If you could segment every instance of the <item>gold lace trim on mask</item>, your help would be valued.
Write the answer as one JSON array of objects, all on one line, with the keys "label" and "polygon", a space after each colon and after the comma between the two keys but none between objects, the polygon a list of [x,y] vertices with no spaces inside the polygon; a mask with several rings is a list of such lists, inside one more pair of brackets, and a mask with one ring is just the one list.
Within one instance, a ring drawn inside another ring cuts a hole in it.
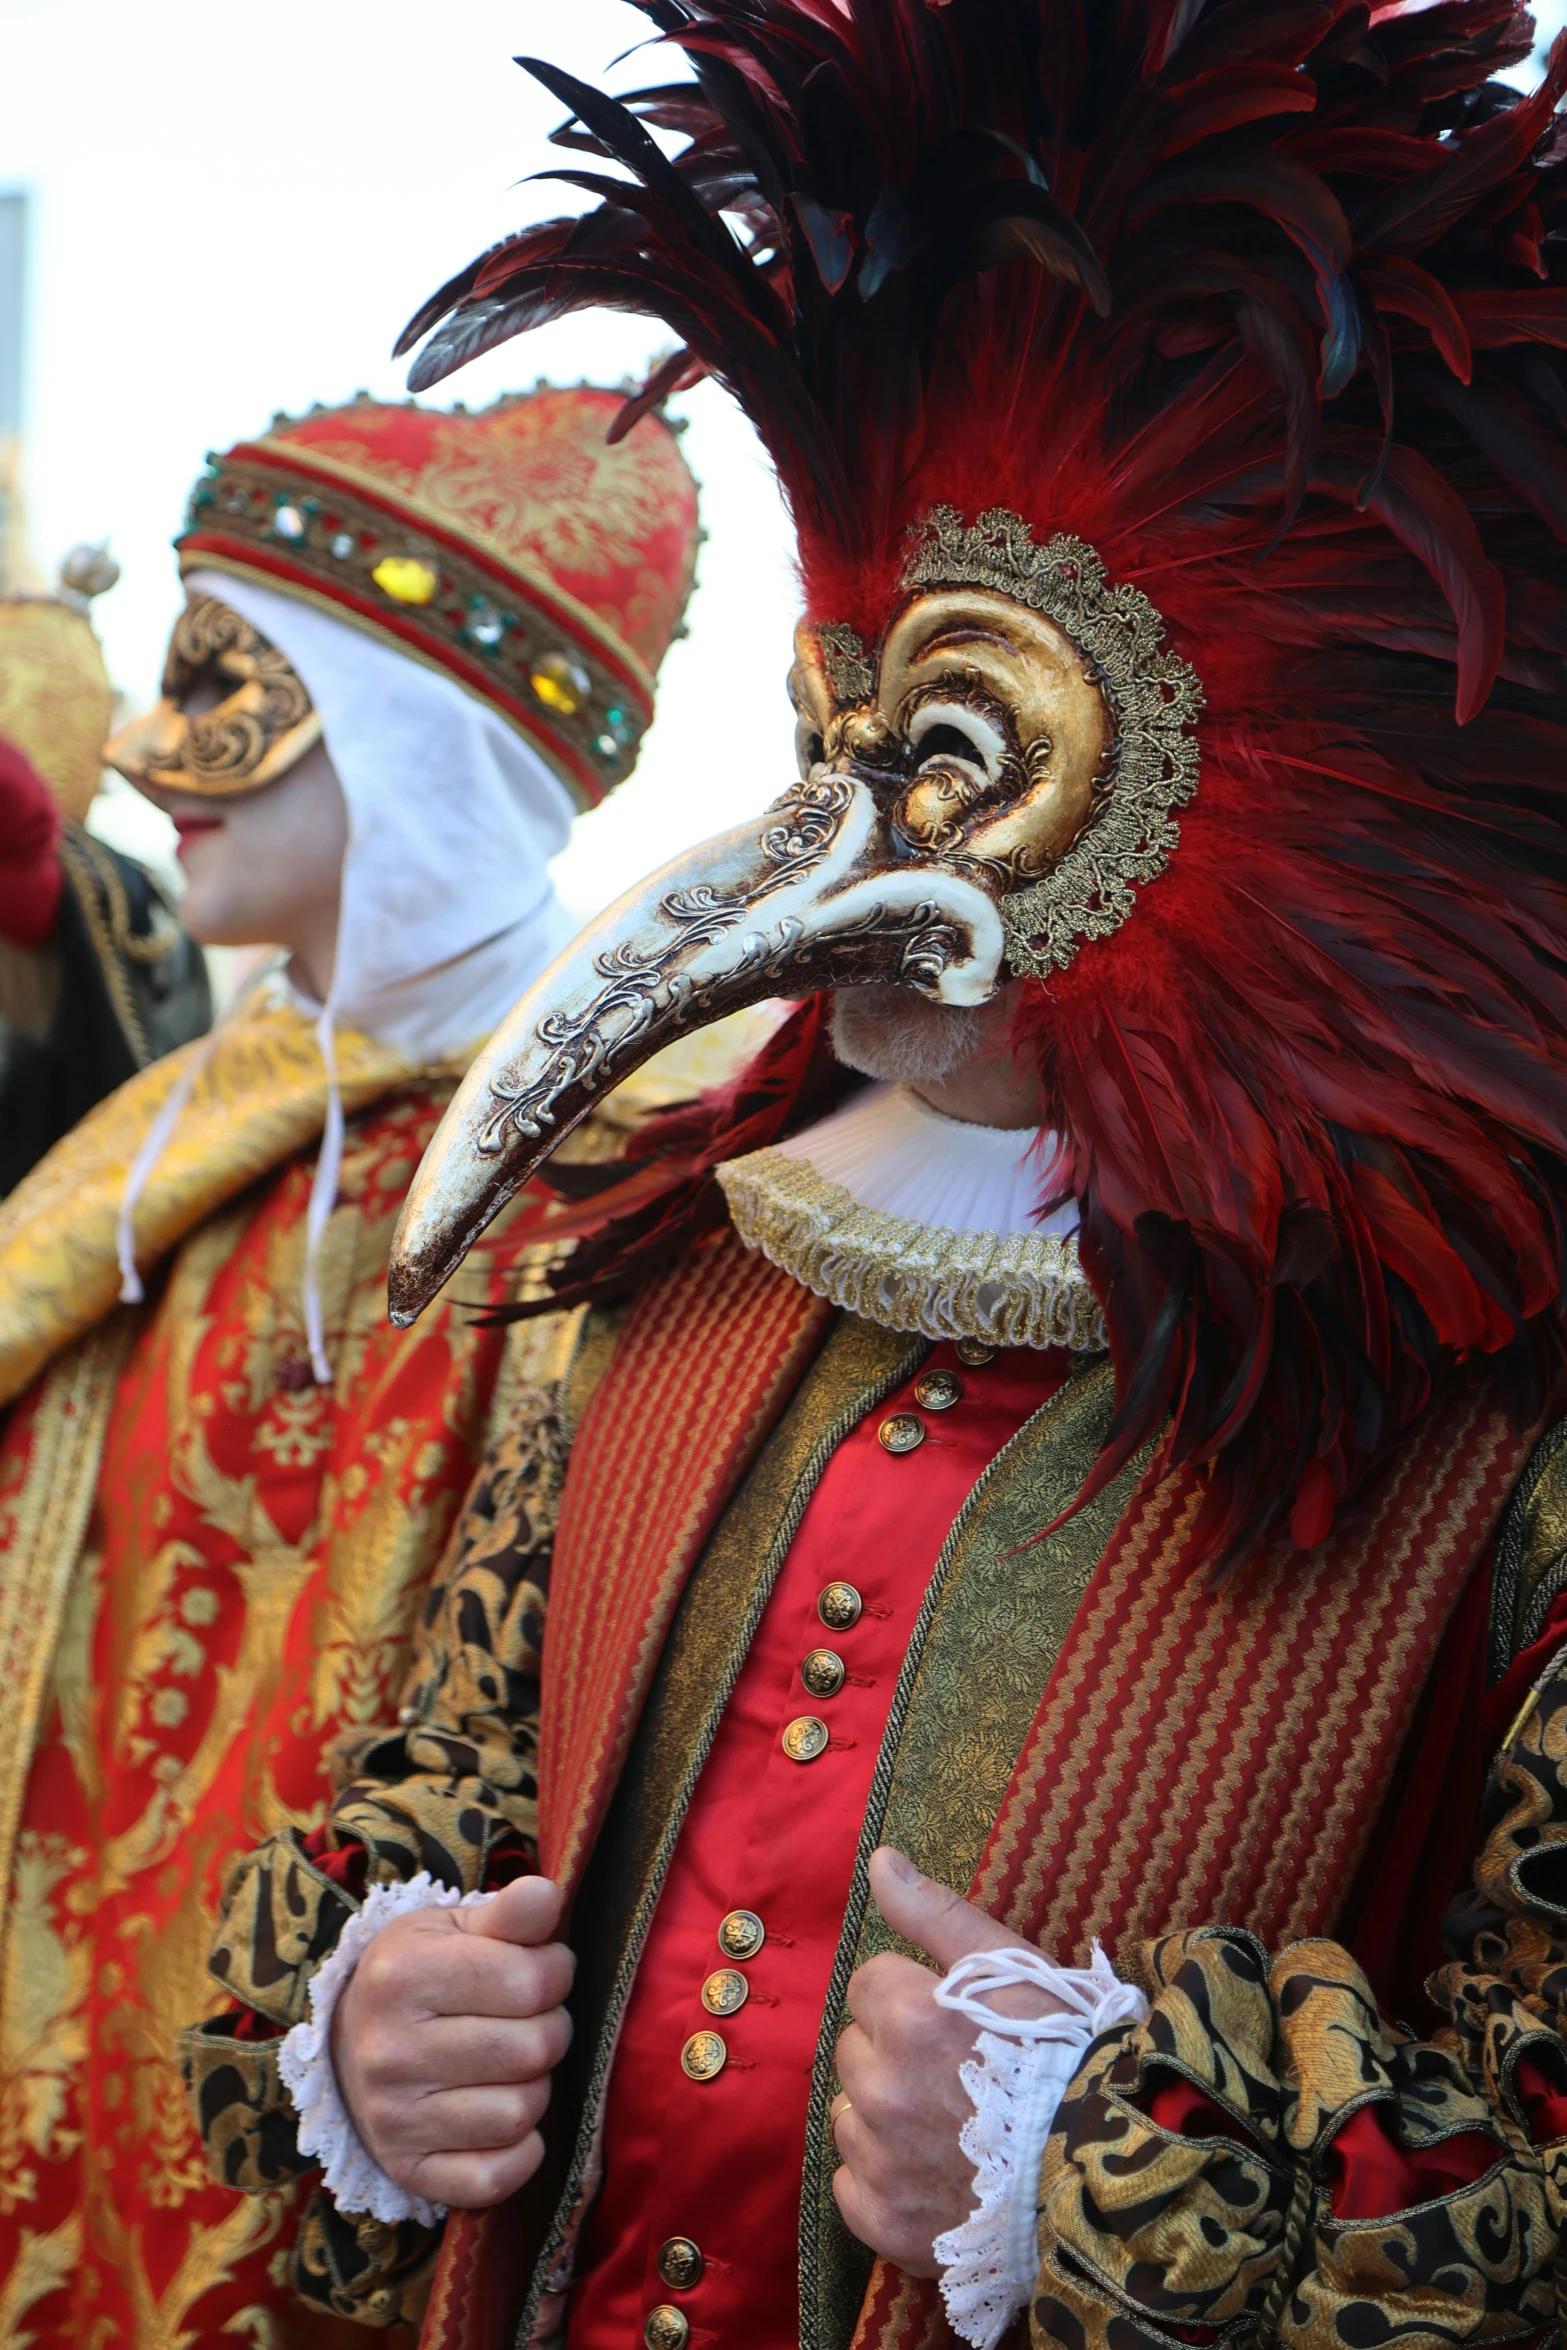
[{"label": "gold lace trim on mask", "polygon": [[1063,1347],[1094,1353],[1107,1345],[1102,1313],[1081,1269],[1073,1237],[954,1230],[866,1207],[806,1162],[768,1148],[717,1169],[739,1237],[814,1293],[883,1327],[944,1339],[974,1339],[998,1346]]},{"label": "gold lace trim on mask", "polygon": [[970,529],[951,506],[936,506],[918,527],[902,579],[906,588],[975,585],[998,591],[1046,615],[1081,649],[1111,707],[1116,731],[1111,785],[1077,839],[1051,872],[1000,901],[1012,971],[1044,973],[1069,967],[1082,943],[1113,934],[1132,912],[1138,889],[1162,873],[1180,838],[1175,811],[1189,802],[1197,788],[1201,753],[1194,730],[1203,705],[1202,685],[1188,663],[1163,645],[1164,620],[1146,596],[1128,583],[1112,584],[1096,551],[1081,540],[1060,533],[1039,545],[1026,521],[1002,508],[985,512]]}]

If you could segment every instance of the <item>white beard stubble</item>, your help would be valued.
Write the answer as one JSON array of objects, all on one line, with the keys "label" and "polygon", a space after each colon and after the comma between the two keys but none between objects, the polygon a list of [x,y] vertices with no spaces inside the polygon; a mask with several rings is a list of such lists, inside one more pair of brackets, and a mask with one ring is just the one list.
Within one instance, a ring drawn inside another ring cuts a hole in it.
[{"label": "white beard stubble", "polygon": [[940,1004],[897,984],[876,984],[841,990],[834,995],[831,1017],[831,1041],[837,1060],[869,1078],[892,1083],[932,1082],[948,1076],[973,1059],[986,1039],[988,1006],[972,1010]]}]

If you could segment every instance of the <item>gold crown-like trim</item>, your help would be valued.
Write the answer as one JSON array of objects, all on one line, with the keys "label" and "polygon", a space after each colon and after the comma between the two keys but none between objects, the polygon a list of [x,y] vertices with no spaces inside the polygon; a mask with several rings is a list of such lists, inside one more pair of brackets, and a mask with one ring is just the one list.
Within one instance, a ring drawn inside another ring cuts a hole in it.
[{"label": "gold crown-like trim", "polygon": [[815,1294],[884,1327],[940,1339],[977,1339],[997,1346],[1065,1347],[1078,1352],[1100,1352],[1107,1343],[1102,1311],[1079,1263],[1075,1239],[1044,1235],[955,1230],[863,1206],[846,1188],[823,1176],[807,1161],[769,1147],[716,1169],[738,1237]]},{"label": "gold crown-like trim", "polygon": [[1202,684],[1186,660],[1163,647],[1164,619],[1140,589],[1111,583],[1096,550],[1080,539],[1059,533],[1040,545],[1026,521],[1006,509],[989,509],[969,528],[956,508],[940,505],[917,524],[903,575],[904,587],[982,586],[1043,612],[1088,656],[1092,675],[1109,702],[1116,728],[1110,782],[1082,833],[1050,874],[1000,901],[1010,968],[1019,973],[1066,969],[1084,941],[1108,936],[1132,913],[1138,888],[1162,873],[1180,837],[1174,811],[1190,802],[1197,787],[1201,754],[1193,729],[1203,706]]}]

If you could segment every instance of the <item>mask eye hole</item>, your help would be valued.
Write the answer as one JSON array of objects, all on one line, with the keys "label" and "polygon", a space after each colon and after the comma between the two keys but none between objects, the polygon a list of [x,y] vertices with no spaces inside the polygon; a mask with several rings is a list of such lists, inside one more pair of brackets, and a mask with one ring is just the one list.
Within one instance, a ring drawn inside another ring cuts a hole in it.
[{"label": "mask eye hole", "polygon": [[916,770],[940,764],[965,766],[987,782],[997,779],[1008,747],[998,727],[983,713],[962,703],[931,701],[918,708],[908,723],[907,734]]},{"label": "mask eye hole", "polygon": [[938,724],[929,729],[918,745],[921,766],[952,758],[967,764],[984,764],[977,756],[976,747],[961,729],[950,724]]},{"label": "mask eye hole", "polygon": [[192,672],[182,681],[176,698],[182,714],[188,719],[205,715],[232,697],[236,690],[238,681],[222,672],[214,662],[208,661]]}]

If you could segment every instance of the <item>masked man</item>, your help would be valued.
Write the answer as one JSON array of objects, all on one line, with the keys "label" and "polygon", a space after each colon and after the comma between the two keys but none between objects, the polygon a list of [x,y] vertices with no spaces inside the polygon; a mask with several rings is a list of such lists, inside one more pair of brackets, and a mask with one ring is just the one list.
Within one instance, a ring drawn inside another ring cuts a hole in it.
[{"label": "masked man", "polygon": [[[469,1310],[512,1289],[507,1244],[412,1336],[386,1321],[386,1251],[409,1179],[472,1050],[571,934],[547,872],[577,809],[595,805],[630,770],[693,572],[695,489],[667,424],[651,416],[609,449],[616,394],[544,390],[473,415],[358,402],[289,422],[209,463],[178,547],[188,600],[171,638],[162,702],[115,737],[108,755],[178,826],[190,928],[205,941],[282,943],[289,960],[198,1045],[153,1066],[105,1102],[20,1185],[0,1216],[0,1395],[15,1399],[0,1449],[0,1646],[7,1699],[0,1777],[6,1935],[0,2010],[0,2338],[42,2347],[301,2339],[280,2269],[297,2217],[288,2193],[243,2206],[209,2183],[170,2051],[201,1990],[221,1872],[237,1835],[321,1819],[329,1741],[395,1705],[410,1627],[464,1489],[548,1324],[527,1324],[521,1349]],[[601,1120],[588,1152],[604,1157],[618,1131]]]},{"label": "masked man", "polygon": [[0,598],[0,1195],[4,1195],[85,1112],[141,1067],[205,1031],[212,1015],[204,960],[151,871],[86,830],[85,818],[97,793],[114,697],[89,610],[90,599],[114,586],[119,568],[102,548],[81,547],[65,559],[57,594]]},{"label": "masked man", "polygon": [[[416,1315],[570,1123],[661,1038],[765,992],[817,993],[740,1086],[662,1128],[617,1189],[574,1193],[579,1341],[565,1377],[526,1400],[480,1486],[404,1699],[313,1843],[283,1829],[236,1874],[214,1967],[246,2004],[189,2045],[214,2158],[249,2188],[325,2156],[317,2301],[396,2316],[449,2206],[424,2340],[479,2350],[561,2334],[571,2350],[992,2347],[1025,2311],[1041,2344],[1473,2342],[1535,2337],[1557,2324],[1567,2133],[1567,1745],[1561,1413],[1567,1176],[1566,616],[1560,48],[1530,98],[1491,78],[1527,55],[1530,20],[1493,0],[1419,10],[1044,0],[648,3],[698,79],[621,105],[535,64],[576,118],[564,136],[623,167],[594,216],[530,231],[455,280],[417,322],[427,382],[512,324],[599,299],[677,320],[683,346],[651,388],[703,369],[727,382],[769,442],[800,530],[799,781],[767,814],[664,868],[525,999],[455,1100],[411,1193],[391,1263],[394,1312]],[[691,140],[669,161],[643,120]]]}]

